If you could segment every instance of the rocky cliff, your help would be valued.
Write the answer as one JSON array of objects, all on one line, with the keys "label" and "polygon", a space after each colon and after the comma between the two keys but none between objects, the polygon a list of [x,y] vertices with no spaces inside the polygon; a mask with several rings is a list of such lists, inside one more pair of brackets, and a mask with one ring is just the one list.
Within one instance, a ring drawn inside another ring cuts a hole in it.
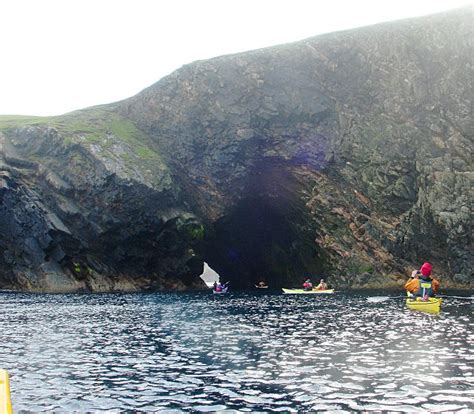
[{"label": "rocky cliff", "polygon": [[408,271],[423,261],[431,261],[444,286],[469,287],[473,286],[472,231],[472,7],[446,13],[325,35],[281,46],[189,64],[132,98],[116,104],[88,109],[54,118],[0,118],[0,250],[0,287],[43,291],[179,289],[202,286],[198,278],[204,260],[236,286],[249,287],[262,278],[274,286],[299,283],[304,275],[323,275],[338,287],[376,287],[401,286]]}]

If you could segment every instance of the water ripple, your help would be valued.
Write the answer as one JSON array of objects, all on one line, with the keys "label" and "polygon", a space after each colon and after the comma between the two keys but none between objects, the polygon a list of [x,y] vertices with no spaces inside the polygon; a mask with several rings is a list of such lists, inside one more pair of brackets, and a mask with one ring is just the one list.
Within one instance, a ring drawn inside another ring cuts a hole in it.
[{"label": "water ripple", "polygon": [[2,344],[1,367],[10,370],[14,412],[28,413],[51,412],[217,412],[371,412],[471,412],[474,408],[473,325],[472,308],[461,301],[447,301],[443,312],[438,316],[413,312],[404,308],[402,301],[367,301],[367,293],[340,294],[324,297],[290,296],[266,292],[262,294],[243,293],[216,297],[207,293],[130,295],[48,295],[0,294]]}]

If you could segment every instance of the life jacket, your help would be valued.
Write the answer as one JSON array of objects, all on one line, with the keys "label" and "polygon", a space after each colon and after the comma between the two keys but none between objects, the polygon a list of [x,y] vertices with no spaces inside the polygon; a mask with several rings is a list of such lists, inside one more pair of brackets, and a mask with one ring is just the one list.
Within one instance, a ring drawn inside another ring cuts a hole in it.
[{"label": "life jacket", "polygon": [[433,280],[429,277],[426,279],[422,277],[419,277],[419,287],[417,291],[415,292],[414,296],[417,297],[426,298],[435,296],[434,295],[434,291],[432,286],[433,282]]},{"label": "life jacket", "polygon": [[303,284],[303,288],[306,290],[311,290],[312,288],[312,283],[310,282],[306,282]]}]

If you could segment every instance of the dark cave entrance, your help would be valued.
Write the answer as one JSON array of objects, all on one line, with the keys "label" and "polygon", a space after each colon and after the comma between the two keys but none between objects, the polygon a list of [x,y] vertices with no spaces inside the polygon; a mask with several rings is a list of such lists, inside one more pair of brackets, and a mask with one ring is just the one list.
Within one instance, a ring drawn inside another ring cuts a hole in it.
[{"label": "dark cave entrance", "polygon": [[276,174],[274,168],[269,171],[268,167],[265,172],[255,176],[249,196],[240,200],[229,213],[213,224],[213,234],[208,238],[202,255],[209,264],[221,277],[221,281],[230,281],[234,288],[250,288],[260,281],[264,281],[273,288],[301,285],[305,276],[320,274],[323,269],[323,261],[314,240],[314,234],[306,208],[298,195],[301,187],[284,169],[278,169]]}]

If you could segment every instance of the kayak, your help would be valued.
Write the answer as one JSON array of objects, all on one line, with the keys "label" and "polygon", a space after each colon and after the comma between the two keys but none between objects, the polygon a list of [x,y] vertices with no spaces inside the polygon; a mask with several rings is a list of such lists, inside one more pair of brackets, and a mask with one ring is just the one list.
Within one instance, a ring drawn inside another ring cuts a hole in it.
[{"label": "kayak", "polygon": [[[442,301],[442,299],[438,298],[429,298],[425,301],[418,297],[417,296],[416,300],[409,298],[406,299],[406,304],[409,309],[417,310],[429,313],[439,313]],[[407,292],[408,297],[412,295]]]},{"label": "kayak", "polygon": [[410,309],[422,311],[430,313],[439,313],[442,301],[442,299],[438,298],[430,298],[424,302],[420,297],[415,300],[409,299],[406,300],[407,307]]},{"label": "kayak", "polygon": [[216,294],[223,294],[227,293],[228,289],[228,287],[227,287],[223,288],[223,289],[219,291],[213,290],[213,293]]},{"label": "kayak", "polygon": [[266,289],[269,287],[267,286],[263,286],[255,285],[256,288],[261,289]]},{"label": "kayak", "polygon": [[319,290],[312,289],[314,290],[294,289],[282,288],[283,292],[286,294],[332,294],[334,293],[334,289]]},{"label": "kayak", "polygon": [[12,409],[10,393],[9,382],[8,374],[6,370],[0,368],[0,413],[5,414],[12,414]]}]

